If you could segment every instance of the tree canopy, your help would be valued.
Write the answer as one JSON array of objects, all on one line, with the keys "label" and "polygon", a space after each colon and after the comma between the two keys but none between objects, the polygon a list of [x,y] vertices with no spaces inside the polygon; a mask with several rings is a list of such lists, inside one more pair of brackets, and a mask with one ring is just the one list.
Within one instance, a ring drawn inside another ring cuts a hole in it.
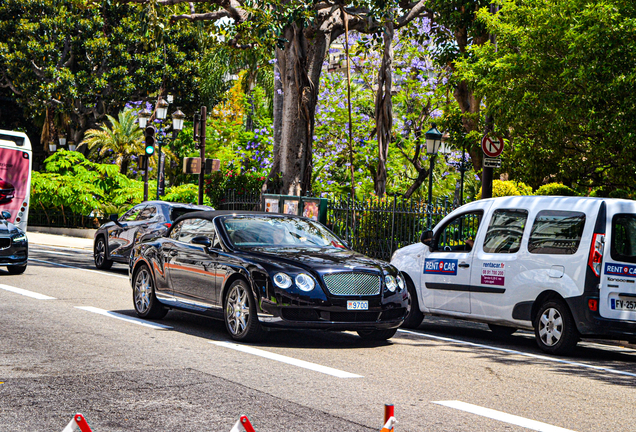
[{"label": "tree canopy", "polygon": [[522,2],[508,0],[500,2],[502,8],[495,16],[482,8],[478,17],[496,37],[497,45],[487,44],[472,47],[473,56],[458,63],[458,76],[465,80],[485,102],[488,112],[494,115],[497,128],[511,143],[505,153],[503,171],[536,187],[550,181],[559,181],[570,186],[634,190],[633,175],[636,169],[636,102],[633,96],[636,90],[636,3],[622,0],[527,0]]},{"label": "tree canopy", "polygon": [[169,91],[176,96],[183,107],[196,101],[198,86],[197,60],[198,56],[197,29],[190,26],[175,25],[165,29],[158,38],[154,36],[153,18],[137,5],[126,5],[110,0],[97,3],[77,0],[7,0],[0,3],[0,86],[10,89],[18,102],[34,116],[41,116],[40,123],[45,125],[43,139],[63,129],[77,142],[81,141],[84,131],[94,126],[108,114],[115,115],[128,100],[139,100],[162,91]]}]

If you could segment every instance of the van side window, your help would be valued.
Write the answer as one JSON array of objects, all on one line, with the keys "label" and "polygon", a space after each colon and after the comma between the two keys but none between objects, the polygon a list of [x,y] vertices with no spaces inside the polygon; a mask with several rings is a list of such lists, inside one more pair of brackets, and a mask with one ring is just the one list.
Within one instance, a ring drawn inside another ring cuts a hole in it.
[{"label": "van side window", "polygon": [[437,238],[437,245],[436,249],[440,251],[453,252],[463,252],[470,251],[479,227],[483,213],[481,212],[466,213],[458,216],[445,225]]},{"label": "van side window", "polygon": [[636,216],[632,214],[616,214],[612,221],[611,248],[611,255],[613,259],[619,261],[636,263]]},{"label": "van side window", "polygon": [[483,251],[487,253],[515,253],[519,251],[520,246],[528,214],[527,210],[505,209],[494,211],[489,225],[484,242]]},{"label": "van side window", "polygon": [[574,254],[578,249],[585,224],[585,214],[580,212],[558,211],[547,210],[539,212],[533,224],[528,245],[528,249],[530,253],[541,254]]}]

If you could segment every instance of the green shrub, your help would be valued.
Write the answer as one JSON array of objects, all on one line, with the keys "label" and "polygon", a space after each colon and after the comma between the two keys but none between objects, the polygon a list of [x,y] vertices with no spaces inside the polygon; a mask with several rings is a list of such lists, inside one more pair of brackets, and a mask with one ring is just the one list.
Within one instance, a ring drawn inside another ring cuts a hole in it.
[{"label": "green shrub", "polygon": [[[521,195],[521,193],[517,187],[514,181],[508,181],[494,180],[493,183],[492,193],[492,197],[515,196]],[[481,199],[482,192],[480,191],[475,199]],[[519,183],[522,185],[528,187],[522,183]]]},{"label": "green shrub", "polygon": [[217,172],[213,172],[205,181],[205,192],[212,206],[218,208],[221,200],[225,195],[226,191],[233,189],[237,195],[241,195],[260,194],[262,186],[265,180],[265,177],[257,173],[246,172],[240,173],[231,166]]},{"label": "green shrub", "polygon": [[577,192],[567,186],[560,183],[550,183],[543,185],[536,190],[535,194],[537,195],[566,196],[578,196]]},{"label": "green shrub", "polygon": [[533,192],[532,187],[522,182],[512,181],[519,192],[521,196],[522,195],[526,196],[533,195]]},{"label": "green shrub", "polygon": [[[165,201],[198,204],[198,185],[192,184],[185,184],[183,185],[168,188],[166,192],[168,192],[161,199]],[[211,205],[210,198],[204,194],[203,201],[204,205]]]}]

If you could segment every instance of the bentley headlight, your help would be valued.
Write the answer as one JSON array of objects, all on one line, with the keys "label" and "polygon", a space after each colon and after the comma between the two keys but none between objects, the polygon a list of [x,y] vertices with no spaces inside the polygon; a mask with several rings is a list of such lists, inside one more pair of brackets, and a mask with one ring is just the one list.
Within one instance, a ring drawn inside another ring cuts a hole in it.
[{"label": "bentley headlight", "polygon": [[390,275],[386,275],[385,278],[385,282],[387,289],[391,292],[395,292],[397,287],[397,283],[395,277],[394,277]]},{"label": "bentley headlight", "polygon": [[405,282],[402,276],[400,275],[398,275],[396,279],[397,279],[397,284],[400,290],[404,290],[405,286]]},{"label": "bentley headlight", "polygon": [[295,278],[295,282],[298,288],[303,291],[307,292],[313,290],[315,286],[315,283],[313,279],[308,275],[303,273],[299,273]]},{"label": "bentley headlight", "polygon": [[274,275],[273,280],[274,284],[279,287],[283,289],[285,289],[289,288],[292,284],[292,280],[290,276],[284,273],[278,273]]},{"label": "bentley headlight", "polygon": [[11,239],[14,241],[12,242],[17,243],[25,242],[27,241],[27,237],[25,233],[21,233],[23,234],[19,234]]}]

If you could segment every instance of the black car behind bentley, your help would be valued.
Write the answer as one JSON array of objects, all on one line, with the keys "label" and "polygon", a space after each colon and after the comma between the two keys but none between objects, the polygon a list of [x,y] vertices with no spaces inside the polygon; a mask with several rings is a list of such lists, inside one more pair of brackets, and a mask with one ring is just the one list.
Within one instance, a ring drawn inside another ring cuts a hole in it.
[{"label": "black car behind bentley", "polygon": [[151,238],[163,236],[177,218],[189,212],[214,209],[208,206],[169,202],[165,201],[147,201],[133,207],[120,217],[111,214],[111,221],[101,226],[96,232],[94,238],[94,262],[96,267],[100,269],[109,269],[114,262],[129,264],[131,249],[138,240],[145,238]]},{"label": "black car behind bentley", "polygon": [[361,255],[347,248],[342,241],[322,225],[309,219],[294,216],[255,212],[206,211],[190,213],[178,219],[165,237],[139,243],[133,248],[129,273],[133,291],[134,307],[139,317],[154,319],[163,318],[170,307],[224,319],[228,331],[235,340],[252,341],[260,339],[267,328],[294,328],[356,331],[365,339],[384,340],[393,336],[407,313],[408,294],[403,277],[390,264]]}]

